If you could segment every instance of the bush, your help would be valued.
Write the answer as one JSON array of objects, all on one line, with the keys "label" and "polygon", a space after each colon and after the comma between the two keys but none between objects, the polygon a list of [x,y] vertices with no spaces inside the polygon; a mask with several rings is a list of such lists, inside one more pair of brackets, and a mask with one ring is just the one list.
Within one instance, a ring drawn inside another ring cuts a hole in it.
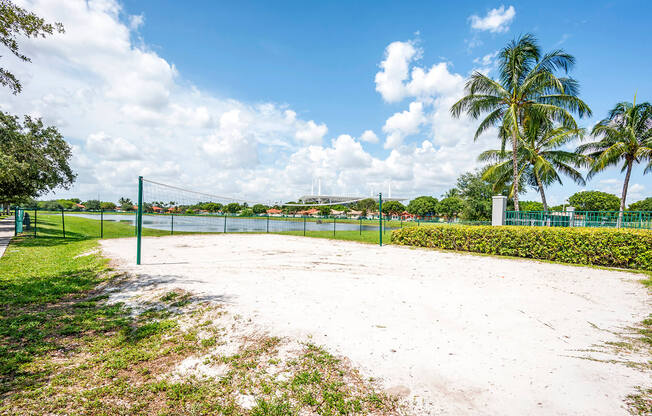
[{"label": "bush", "polygon": [[496,227],[488,226],[411,226],[392,232],[392,242],[401,245],[435,248],[538,259],[576,264],[595,265],[638,269],[652,271],[652,231],[644,230],[625,230],[590,228],[560,228],[509,226]]}]

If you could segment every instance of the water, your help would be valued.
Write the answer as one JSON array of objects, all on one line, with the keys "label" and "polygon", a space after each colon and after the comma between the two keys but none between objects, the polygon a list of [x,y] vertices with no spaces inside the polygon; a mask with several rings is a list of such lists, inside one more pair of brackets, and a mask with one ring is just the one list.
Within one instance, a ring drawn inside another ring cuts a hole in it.
[{"label": "water", "polygon": [[[359,222],[347,223],[336,220],[334,225],[333,219],[324,219],[320,220],[310,219],[304,222],[300,217],[292,220],[272,217],[269,220],[265,217],[248,218],[215,216],[195,216],[143,215],[143,227],[152,229],[165,230],[171,230],[173,218],[174,231],[197,232],[225,232],[225,218],[226,220],[226,232],[266,232],[303,231],[305,226],[305,231],[333,231],[335,226],[335,231],[361,231]],[[105,213],[103,217],[105,221],[116,221],[128,223],[135,227],[136,215],[109,214]],[[99,214],[67,213],[66,215],[76,216],[95,220],[99,220]],[[362,224],[362,231],[378,231],[378,225]],[[389,231],[391,227],[385,227]]]}]

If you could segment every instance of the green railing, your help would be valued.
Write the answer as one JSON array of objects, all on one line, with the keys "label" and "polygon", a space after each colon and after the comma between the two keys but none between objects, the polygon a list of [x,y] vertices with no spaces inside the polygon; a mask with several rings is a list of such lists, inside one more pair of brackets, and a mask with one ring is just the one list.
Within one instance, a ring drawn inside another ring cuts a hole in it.
[{"label": "green railing", "polygon": [[652,211],[624,211],[619,222],[619,217],[620,213],[617,211],[567,211],[563,212],[553,211],[506,211],[506,225],[531,226],[568,227],[587,227],[620,228],[652,229]]}]

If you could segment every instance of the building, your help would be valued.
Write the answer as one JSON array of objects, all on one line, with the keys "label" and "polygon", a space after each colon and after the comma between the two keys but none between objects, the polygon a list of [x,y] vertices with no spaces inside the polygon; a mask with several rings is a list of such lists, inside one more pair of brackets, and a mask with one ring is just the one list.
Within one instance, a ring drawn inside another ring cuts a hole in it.
[{"label": "building", "polygon": [[[330,195],[302,195],[298,200],[299,203],[308,205],[313,204],[335,204],[340,203],[343,205],[348,205],[353,202],[347,202],[349,201],[354,201],[363,199],[367,199],[361,196],[352,196]],[[408,198],[383,198],[383,201],[406,201]]]}]

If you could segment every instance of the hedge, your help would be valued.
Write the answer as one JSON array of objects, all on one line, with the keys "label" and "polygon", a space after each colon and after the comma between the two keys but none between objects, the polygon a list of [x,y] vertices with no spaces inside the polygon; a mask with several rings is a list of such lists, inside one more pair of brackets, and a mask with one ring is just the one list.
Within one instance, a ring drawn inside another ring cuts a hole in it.
[{"label": "hedge", "polygon": [[412,226],[392,231],[392,243],[402,245],[445,249],[555,261],[574,264],[595,265],[645,270],[652,271],[652,230],[625,230],[594,228],[580,228],[508,226],[495,227],[489,226],[468,226],[436,225],[434,226]]}]

